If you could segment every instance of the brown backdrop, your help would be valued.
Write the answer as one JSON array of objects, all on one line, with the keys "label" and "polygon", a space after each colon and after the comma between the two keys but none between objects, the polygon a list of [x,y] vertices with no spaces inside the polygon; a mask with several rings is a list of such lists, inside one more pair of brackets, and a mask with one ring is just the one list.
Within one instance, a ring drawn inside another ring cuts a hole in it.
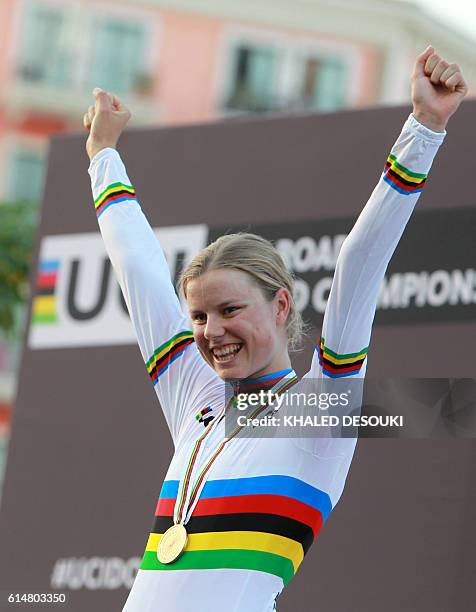
[{"label": "brown backdrop", "polygon": [[[87,560],[100,566],[116,556],[116,564],[141,556],[172,447],[164,421],[137,349],[134,345],[31,350],[25,341],[0,518],[0,591],[50,591],[62,581],[57,559]],[[344,495],[286,593],[279,600],[279,612],[299,609],[332,612],[468,611],[476,608],[474,569],[476,493],[475,445],[473,441],[361,440]],[[379,176],[383,163],[410,109],[392,108],[330,115],[241,120],[169,129],[130,130],[123,137],[119,147],[149,219],[155,227],[198,223],[230,229],[245,224],[285,224],[323,219],[355,219]],[[451,321],[376,325],[369,360],[369,375],[474,377],[475,318],[457,319]],[[91,201],[83,134],[57,137],[52,141],[37,251],[44,236],[98,231]],[[472,127],[476,118],[476,102],[467,102],[451,122],[448,138],[438,156],[419,206],[424,210],[468,211],[468,222],[474,223],[474,191],[471,187],[474,164]],[[126,587],[106,588],[90,579],[88,589],[77,576],[77,589],[66,589],[70,610],[120,610],[127,594]],[[311,346],[295,362],[300,371],[309,363]],[[422,235],[420,249],[431,248],[431,236]],[[455,247],[460,242],[459,230],[453,227],[451,238]],[[469,256],[475,262],[476,245]],[[459,229],[467,237],[466,224]]]}]

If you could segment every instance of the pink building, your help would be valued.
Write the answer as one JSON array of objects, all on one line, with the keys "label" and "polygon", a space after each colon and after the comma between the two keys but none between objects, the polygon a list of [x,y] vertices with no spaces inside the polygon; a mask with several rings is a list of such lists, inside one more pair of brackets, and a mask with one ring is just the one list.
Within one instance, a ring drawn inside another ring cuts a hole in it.
[{"label": "pink building", "polygon": [[0,14],[0,200],[40,197],[48,136],[53,133],[81,129],[81,117],[92,100],[91,89],[98,85],[117,92],[133,110],[134,125],[200,122],[243,112],[276,112],[329,111],[373,105],[402,103],[409,100],[409,75],[414,55],[431,40],[438,49],[463,65],[472,85],[476,82],[476,62],[471,41],[446,29],[408,3],[373,0],[275,0],[114,0],[2,0]]}]

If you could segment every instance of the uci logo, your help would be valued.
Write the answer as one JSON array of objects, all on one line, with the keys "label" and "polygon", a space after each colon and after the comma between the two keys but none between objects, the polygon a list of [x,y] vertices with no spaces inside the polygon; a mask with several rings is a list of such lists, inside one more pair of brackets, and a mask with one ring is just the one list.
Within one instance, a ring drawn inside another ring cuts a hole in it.
[{"label": "uci logo", "polygon": [[212,409],[209,405],[198,412],[196,416],[196,419],[206,427],[207,427],[209,423],[213,420],[214,416],[214,415],[211,414],[213,409]]},{"label": "uci logo", "polygon": [[[80,303],[80,293],[79,282],[81,262],[78,258],[71,260],[69,269],[65,266],[67,274],[65,292],[64,308],[69,318],[75,321],[87,321],[98,316],[104,308],[110,283],[111,267],[109,259],[104,258],[102,264],[93,302],[84,308]],[[39,264],[37,279],[37,286],[33,303],[32,324],[56,323],[58,319],[57,312],[57,284],[60,268],[60,260],[41,260]],[[127,308],[122,293],[118,290],[118,300],[123,313],[127,315]]]},{"label": "uci logo", "polygon": [[[136,338],[128,314],[126,305],[105,250],[103,241],[99,232],[44,237],[40,248],[37,279],[32,306],[32,317],[28,341],[29,348],[44,348],[130,344],[135,344]],[[203,225],[164,228],[155,232],[161,243],[170,269],[171,281],[175,283],[182,269],[207,242],[208,228]]]}]

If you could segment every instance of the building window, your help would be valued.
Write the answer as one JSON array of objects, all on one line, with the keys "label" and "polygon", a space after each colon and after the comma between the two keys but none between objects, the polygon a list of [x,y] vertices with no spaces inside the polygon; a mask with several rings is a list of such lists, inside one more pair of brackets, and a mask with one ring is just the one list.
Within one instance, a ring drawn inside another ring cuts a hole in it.
[{"label": "building window", "polygon": [[303,109],[327,111],[336,110],[345,106],[345,93],[347,82],[347,72],[345,64],[340,58],[330,57],[313,57],[305,60],[303,67],[303,76],[300,87],[294,98],[294,105]]},{"label": "building window", "polygon": [[102,13],[102,9],[96,10],[92,2],[90,7],[78,2],[70,3],[65,1],[62,5],[50,3],[46,0],[28,0],[22,25],[17,70],[21,79],[29,83],[71,90],[99,86],[122,95],[131,93],[147,96],[151,95],[154,85],[154,79],[147,62],[153,26],[144,14],[129,16]]},{"label": "building window", "polygon": [[228,71],[229,85],[225,95],[224,108],[228,111],[256,112],[313,110],[328,111],[336,110],[345,106],[347,101],[348,73],[346,58],[342,55],[317,52],[303,51],[294,44],[279,47],[245,42],[231,46],[231,51]]},{"label": "building window", "polygon": [[31,4],[28,8],[25,20],[19,70],[21,77],[26,81],[61,86],[69,85],[72,80],[72,66],[71,55],[67,49],[62,48],[62,37],[65,25],[65,12],[62,8],[38,4]]},{"label": "building window", "polygon": [[40,154],[32,151],[24,150],[18,150],[13,152],[10,162],[8,201],[20,201],[25,200],[38,202],[41,200],[44,182],[45,166],[44,157]]},{"label": "building window", "polygon": [[273,110],[275,103],[273,95],[276,75],[277,55],[276,50],[268,48],[240,45],[234,50],[231,63],[231,82],[230,93],[225,103],[226,109],[253,112],[261,112]]},{"label": "building window", "polygon": [[143,67],[145,59],[146,41],[146,32],[143,24],[120,20],[102,16],[96,18],[93,30],[93,45],[90,76],[90,86],[98,86],[122,94],[136,91],[142,87],[147,77]]}]

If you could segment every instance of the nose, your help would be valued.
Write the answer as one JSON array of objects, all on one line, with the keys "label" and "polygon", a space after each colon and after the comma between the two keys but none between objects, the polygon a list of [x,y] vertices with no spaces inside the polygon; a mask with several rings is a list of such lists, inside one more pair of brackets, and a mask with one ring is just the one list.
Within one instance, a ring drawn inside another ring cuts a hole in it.
[{"label": "nose", "polygon": [[224,335],[225,331],[223,324],[220,318],[212,315],[208,315],[205,327],[204,334],[205,338],[209,341],[215,338],[219,338]]}]

